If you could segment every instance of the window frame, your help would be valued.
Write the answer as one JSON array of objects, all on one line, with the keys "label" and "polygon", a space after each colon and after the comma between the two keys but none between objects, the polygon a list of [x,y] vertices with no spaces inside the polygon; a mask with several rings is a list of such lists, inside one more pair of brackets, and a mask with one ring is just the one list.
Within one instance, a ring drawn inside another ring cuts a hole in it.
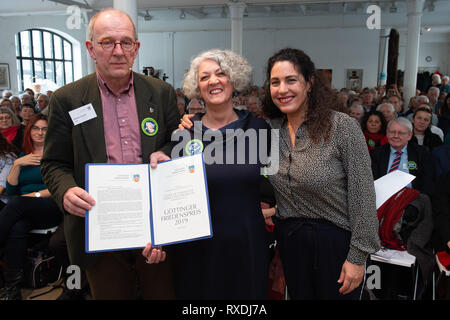
[{"label": "window frame", "polygon": [[[50,30],[35,28],[23,30],[16,34],[16,55],[19,90],[24,91],[25,87],[24,80],[24,74],[23,67],[24,61],[31,61],[31,73],[32,79],[36,79],[35,62],[42,63],[43,69],[42,71],[43,79],[47,79],[52,81],[59,86],[57,80],[60,76],[56,68],[57,62],[62,62],[62,66],[61,70],[63,82],[62,85],[66,85],[66,84],[74,81],[74,76],[73,43],[66,38]],[[28,57],[23,56],[22,35],[23,31],[28,33],[30,50],[30,56]],[[33,31],[39,32],[41,57],[35,57],[34,50],[35,50],[33,40]],[[55,43],[55,38],[59,38],[61,45],[60,51],[61,58],[56,58]],[[51,63],[52,69],[52,77],[48,79],[47,70],[47,62]],[[71,63],[71,79],[68,79],[68,75],[66,73],[66,64]],[[67,41],[70,47],[70,59],[65,55],[66,51],[64,45]],[[51,46],[51,58],[47,58],[46,55],[45,48],[47,45]],[[44,43],[44,33],[50,33],[50,44]]]}]

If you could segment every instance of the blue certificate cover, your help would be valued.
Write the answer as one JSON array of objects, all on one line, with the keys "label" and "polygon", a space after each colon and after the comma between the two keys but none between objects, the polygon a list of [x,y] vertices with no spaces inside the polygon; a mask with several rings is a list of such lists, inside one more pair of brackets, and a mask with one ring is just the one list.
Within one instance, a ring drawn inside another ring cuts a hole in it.
[{"label": "blue certificate cover", "polygon": [[156,169],[152,169],[149,164],[86,164],[86,189],[96,201],[96,205],[86,215],[85,226],[86,252],[90,253],[108,251],[144,248],[149,241],[154,246],[161,246],[213,237],[206,175],[203,154],[194,155],[183,157],[159,163]]}]

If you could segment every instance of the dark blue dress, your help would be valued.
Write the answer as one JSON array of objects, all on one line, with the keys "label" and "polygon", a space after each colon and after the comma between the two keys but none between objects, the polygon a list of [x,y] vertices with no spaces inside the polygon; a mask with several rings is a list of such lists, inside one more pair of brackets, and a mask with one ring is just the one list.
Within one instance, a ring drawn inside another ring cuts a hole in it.
[{"label": "dark blue dress", "polygon": [[[227,140],[226,129],[242,129],[246,133],[256,134],[258,140],[266,128],[266,133],[270,133],[270,126],[263,120],[254,118],[246,111],[236,111],[240,119],[220,129],[223,140],[223,164],[208,164],[211,159],[220,155],[219,147],[212,151],[209,139],[202,135],[203,148],[207,178],[213,234],[212,238],[175,245],[169,249],[174,259],[174,274],[176,295],[177,299],[267,299],[268,285],[268,254],[265,224],[260,205],[260,183],[263,177],[260,173],[261,164],[250,157],[258,150],[259,144],[250,138],[244,139],[242,134]],[[245,164],[236,164],[243,153],[237,151],[238,145],[245,140]],[[207,128],[198,123],[197,135],[194,134],[194,127],[189,131],[190,139],[198,138],[199,131],[204,134]],[[234,150],[234,164],[225,163],[226,155]],[[183,155],[190,150],[198,152],[200,148],[190,148],[183,139]],[[191,120],[200,120],[200,114]]]}]

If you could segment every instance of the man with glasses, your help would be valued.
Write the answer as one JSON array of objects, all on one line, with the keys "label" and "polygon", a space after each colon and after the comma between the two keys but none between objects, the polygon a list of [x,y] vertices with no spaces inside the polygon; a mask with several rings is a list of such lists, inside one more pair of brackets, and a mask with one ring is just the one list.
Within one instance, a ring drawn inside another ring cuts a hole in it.
[{"label": "man with glasses", "polygon": [[[148,261],[142,256],[141,250],[115,251],[93,254],[85,254],[85,211],[91,209],[96,200],[85,191],[85,163],[151,163],[153,168],[158,161],[168,160],[171,153],[171,133],[178,127],[179,117],[174,90],[170,85],[158,79],[132,72],[132,67],[140,47],[134,23],[128,15],[118,10],[108,9],[96,14],[89,23],[89,38],[86,42],[87,49],[96,66],[96,73],[87,76],[54,92],[49,107],[49,123],[44,153],[42,171],[45,182],[61,209],[65,212],[64,229],[71,263],[80,266],[86,273],[94,299],[136,299],[138,287],[143,299],[168,299],[173,297],[168,261],[164,261],[165,252],[158,248],[151,249],[152,256],[147,255]],[[152,123],[159,129],[150,132],[144,130],[148,121]],[[79,122],[71,111],[83,116],[87,120]]]},{"label": "man with glasses", "polygon": [[431,155],[429,151],[424,147],[418,145],[410,141],[413,135],[413,128],[411,122],[404,118],[400,117],[393,120],[388,123],[387,132],[388,144],[375,148],[371,153],[373,178],[375,180],[395,170],[400,170],[413,175],[417,177],[407,186],[416,189],[423,193],[430,195],[432,190],[433,170]]}]

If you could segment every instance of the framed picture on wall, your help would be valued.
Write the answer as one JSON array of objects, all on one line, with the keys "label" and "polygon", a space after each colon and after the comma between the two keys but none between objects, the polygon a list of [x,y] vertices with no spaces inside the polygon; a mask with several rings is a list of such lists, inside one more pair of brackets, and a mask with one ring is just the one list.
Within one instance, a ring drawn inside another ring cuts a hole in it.
[{"label": "framed picture on wall", "polygon": [[9,89],[10,89],[10,81],[9,66],[8,64],[0,63],[0,90]]},{"label": "framed picture on wall", "polygon": [[352,90],[357,89],[361,89],[362,87],[363,73],[363,69],[346,69],[346,88]]}]

